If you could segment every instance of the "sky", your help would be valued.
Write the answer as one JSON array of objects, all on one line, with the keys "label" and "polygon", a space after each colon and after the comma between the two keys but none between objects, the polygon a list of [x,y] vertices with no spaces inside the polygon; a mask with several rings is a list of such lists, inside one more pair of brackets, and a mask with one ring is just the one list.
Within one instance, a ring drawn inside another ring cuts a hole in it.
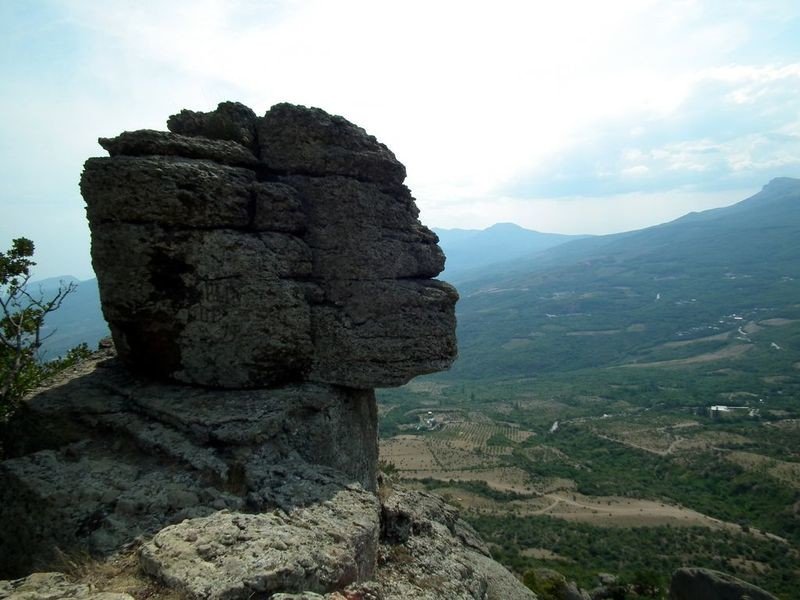
[{"label": "sky", "polygon": [[207,111],[223,100],[240,100],[260,114],[281,101],[320,107],[360,125],[388,146],[407,167],[408,180],[426,226],[444,228],[483,228],[502,221],[545,232],[602,234],[641,228],[670,220],[692,211],[728,205],[754,194],[774,176],[800,177],[800,3],[795,0],[560,0],[556,1],[382,0],[0,0],[0,249],[7,249],[14,237],[26,236],[36,243],[37,276],[93,277],[89,255],[90,238],[78,184],[84,160],[105,154],[95,140],[133,129],[166,129],[166,118],[184,108]]}]

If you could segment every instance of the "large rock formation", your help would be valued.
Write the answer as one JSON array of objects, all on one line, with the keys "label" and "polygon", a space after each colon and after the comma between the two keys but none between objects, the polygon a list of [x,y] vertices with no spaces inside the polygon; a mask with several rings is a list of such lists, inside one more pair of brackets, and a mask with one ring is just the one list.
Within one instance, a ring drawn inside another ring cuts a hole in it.
[{"label": "large rock formation", "polygon": [[[0,464],[0,574],[19,577],[64,555],[87,552],[99,557],[135,555],[142,572],[191,598],[386,598],[533,598],[511,574],[491,560],[476,534],[439,500],[426,495],[378,490],[377,415],[373,387],[399,385],[416,375],[447,368],[455,357],[455,289],[434,279],[445,263],[435,235],[419,223],[413,198],[403,183],[405,169],[388,149],[355,125],[317,109],[280,104],[260,118],[241,104],[224,103],[211,113],[184,111],[168,119],[169,132],[142,130],[99,141],[112,156],[87,160],[81,183],[92,233],[92,257],[115,344],[28,400],[9,429],[6,460]],[[56,574],[0,583],[10,598],[92,596],[101,589],[72,587]]]},{"label": "large rock formation", "polygon": [[296,381],[310,381],[365,389],[403,384],[413,376],[446,368],[455,357],[454,318],[455,291],[449,285],[430,279],[442,271],[445,261],[434,234],[419,223],[414,200],[403,183],[405,169],[384,145],[355,125],[317,109],[279,104],[260,119],[246,107],[224,102],[214,114],[183,112],[168,121],[173,133],[143,130],[100,141],[112,157],[87,160],[81,184],[92,232],[92,254],[106,317],[122,361],[143,374],[219,388],[254,388]]},{"label": "large rock formation", "polygon": [[710,600],[778,600],[775,596],[760,588],[727,574],[710,569],[689,567],[679,569],[673,574],[670,585],[669,600],[695,600],[699,599]]},{"label": "large rock formation", "polygon": [[[275,506],[285,510],[321,497],[319,489],[306,501],[297,490],[281,495],[290,480],[302,481],[316,489],[321,485],[304,472],[313,464],[314,470],[334,472],[343,485],[353,483],[370,492],[376,488],[377,440],[374,392],[313,384],[292,385],[270,390],[216,391],[182,385],[157,383],[132,376],[102,352],[66,381],[34,396],[13,424],[15,432],[7,450],[13,457],[0,465],[0,529],[0,569],[20,574],[30,567],[34,558],[50,558],[54,548],[83,548],[94,554],[106,554],[175,522],[224,510],[262,511]],[[377,512],[373,530],[377,536]]]}]

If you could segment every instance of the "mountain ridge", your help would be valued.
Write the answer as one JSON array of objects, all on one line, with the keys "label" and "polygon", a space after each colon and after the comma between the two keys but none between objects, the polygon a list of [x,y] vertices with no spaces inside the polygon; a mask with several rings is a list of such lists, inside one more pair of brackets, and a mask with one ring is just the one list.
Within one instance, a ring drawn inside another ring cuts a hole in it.
[{"label": "mountain ridge", "polygon": [[[797,309],[793,298],[800,297],[800,249],[795,241],[800,235],[800,180],[785,178],[769,183],[761,192],[733,206],[685,216],[671,222],[636,231],[568,242],[532,255],[492,266],[491,271],[458,283],[462,299],[458,305],[460,357],[450,373],[437,376],[447,378],[516,377],[534,373],[623,364],[664,343],[711,334],[729,314],[750,318],[766,312],[775,317],[792,318]],[[593,331],[614,331],[614,334],[592,335]]]},{"label": "mountain ridge", "polygon": [[[580,236],[576,239],[520,257],[494,263],[491,274],[484,271],[472,270],[470,279],[462,278],[459,282],[461,286],[472,286],[480,280],[489,276],[496,276],[499,270],[516,274],[530,269],[538,271],[568,262],[572,259],[582,259],[587,253],[613,250],[614,246],[621,243],[628,244],[633,238],[650,236],[657,232],[672,232],[675,225],[700,225],[704,223],[714,222],[718,218],[724,218],[757,208],[763,217],[769,216],[769,212],[785,206],[780,202],[788,194],[794,198],[800,186],[800,179],[781,177],[770,181],[756,194],[729,206],[697,212],[691,212],[670,221],[640,229],[598,236]],[[748,220],[740,225],[749,228],[760,225],[761,221]],[[797,217],[800,218],[800,199],[792,208]],[[532,261],[524,264],[520,260]],[[763,208],[769,209],[765,215]]]},{"label": "mountain ridge", "polygon": [[513,223],[497,223],[487,228],[478,230],[470,229],[452,229],[434,228],[447,257],[443,278],[457,281],[478,269],[485,268],[495,263],[517,258],[571,241],[575,239],[580,239],[587,236],[546,233],[528,229]]}]

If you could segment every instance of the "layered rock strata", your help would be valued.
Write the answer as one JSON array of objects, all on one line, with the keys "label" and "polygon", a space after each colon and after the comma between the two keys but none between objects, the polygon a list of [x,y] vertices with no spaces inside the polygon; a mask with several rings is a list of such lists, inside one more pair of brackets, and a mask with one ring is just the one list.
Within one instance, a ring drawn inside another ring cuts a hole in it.
[{"label": "layered rock strata", "polygon": [[[107,350],[30,399],[13,423],[16,443],[6,449],[13,456],[0,463],[0,575],[21,577],[38,565],[51,565],[85,551],[101,557],[135,552],[142,572],[191,599],[287,598],[364,599],[531,599],[535,596],[490,557],[478,535],[440,497],[383,486],[379,495],[367,489],[375,485],[376,435],[371,404],[351,395],[369,392],[312,384],[270,390],[214,391],[183,385],[156,383],[129,374]],[[91,599],[122,598],[54,574],[0,583],[8,598]]]},{"label": "layered rock strata", "polygon": [[403,384],[413,376],[446,368],[455,357],[454,320],[455,289],[433,279],[445,266],[436,236],[419,223],[414,199],[403,183],[405,169],[385,146],[348,121],[319,110],[279,103],[261,119],[244,106],[225,102],[214,113],[183,112],[169,119],[170,133],[142,130],[100,141],[112,156],[87,160],[81,182],[92,233],[92,255],[106,318],[123,362],[144,374],[217,388],[255,388],[302,380],[365,389]]},{"label": "layered rock strata", "polygon": [[81,548],[95,555],[106,555],[171,523],[224,510],[260,511],[275,507],[288,512],[303,499],[297,489],[291,494],[281,492],[289,483],[308,480],[300,464],[332,472],[341,481],[368,491],[376,487],[377,439],[374,392],[314,384],[301,384],[266,390],[216,391],[182,385],[156,383],[130,375],[113,357],[100,356],[82,365],[78,375],[33,397],[14,423],[14,441],[5,450],[14,457],[0,463],[0,529],[0,571],[21,574],[37,560],[52,559],[55,549]]},{"label": "layered rock strata", "polygon": [[[184,111],[168,119],[169,132],[142,130],[99,141],[111,157],[88,159],[80,182],[92,234],[92,254],[104,311],[116,344],[28,400],[10,425],[0,472],[0,574],[23,577],[34,567],[87,551],[97,557],[135,558],[140,571],[189,598],[217,599],[309,597],[381,599],[404,598],[533,598],[512,575],[491,560],[476,534],[442,501],[426,495],[378,492],[377,413],[373,387],[400,385],[416,375],[447,368],[455,357],[455,289],[435,278],[445,263],[435,235],[419,223],[413,197],[403,184],[405,169],[386,147],[347,120],[316,110],[281,103],[259,118],[243,104],[224,103],[211,113]],[[95,590],[66,582],[57,574],[0,583],[13,597],[94,597]]]}]

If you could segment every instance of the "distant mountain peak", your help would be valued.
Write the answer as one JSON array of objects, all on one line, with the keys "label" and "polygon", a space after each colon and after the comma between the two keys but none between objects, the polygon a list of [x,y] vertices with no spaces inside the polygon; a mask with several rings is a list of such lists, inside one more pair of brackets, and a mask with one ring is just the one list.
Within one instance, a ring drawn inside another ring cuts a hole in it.
[{"label": "distant mountain peak", "polygon": [[510,222],[499,222],[485,229],[485,231],[515,230],[522,230],[531,231],[531,230],[524,228],[517,224]]},{"label": "distant mountain peak", "polygon": [[35,280],[30,282],[30,286],[48,288],[57,287],[60,285],[66,285],[72,283],[79,284],[81,280],[71,275],[63,275],[61,276],[51,277]]},{"label": "distant mountain peak", "polygon": [[795,187],[800,186],[800,179],[788,177],[776,177],[767,183],[763,188],[764,191],[773,191],[780,190],[784,189],[788,187]]},{"label": "distant mountain peak", "polygon": [[447,259],[444,277],[450,281],[460,278],[462,274],[486,267],[491,264],[520,258],[584,236],[575,236],[544,233],[524,228],[517,224],[508,222],[501,222],[482,230],[435,229]]}]

